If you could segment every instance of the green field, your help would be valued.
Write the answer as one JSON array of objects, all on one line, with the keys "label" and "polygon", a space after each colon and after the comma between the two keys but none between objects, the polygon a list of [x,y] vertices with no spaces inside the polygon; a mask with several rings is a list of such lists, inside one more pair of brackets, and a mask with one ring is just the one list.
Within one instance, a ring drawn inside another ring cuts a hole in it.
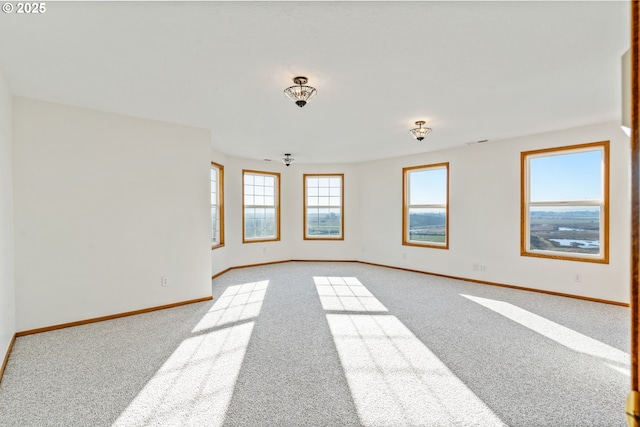
[{"label": "green field", "polygon": [[438,243],[446,243],[446,236],[443,234],[435,234],[437,235],[430,234],[418,234],[410,233],[409,240],[414,241],[420,241]]},{"label": "green field", "polygon": [[438,243],[446,243],[446,216],[441,213],[412,213],[409,217],[409,240],[414,241]]}]

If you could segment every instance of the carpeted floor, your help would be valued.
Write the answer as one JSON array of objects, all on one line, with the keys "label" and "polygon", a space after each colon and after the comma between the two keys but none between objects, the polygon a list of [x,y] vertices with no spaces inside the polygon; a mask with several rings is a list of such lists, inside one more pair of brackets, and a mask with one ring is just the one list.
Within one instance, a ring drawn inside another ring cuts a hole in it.
[{"label": "carpeted floor", "polygon": [[624,405],[629,383],[629,312],[627,308],[466,282],[355,263],[294,262],[234,270],[212,281],[214,301],[18,338],[0,385],[0,426],[290,426],[446,426],[599,427],[625,426]]}]

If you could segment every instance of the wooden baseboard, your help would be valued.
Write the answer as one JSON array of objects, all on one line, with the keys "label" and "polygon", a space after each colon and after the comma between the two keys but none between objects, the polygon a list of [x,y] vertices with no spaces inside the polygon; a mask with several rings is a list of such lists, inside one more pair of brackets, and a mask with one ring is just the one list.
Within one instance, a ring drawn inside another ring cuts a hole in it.
[{"label": "wooden baseboard", "polygon": [[243,265],[238,266],[230,267],[222,271],[212,275],[212,280],[232,270],[252,267],[283,263],[292,262],[346,262],[344,263],[353,262],[361,262],[356,260],[302,260],[292,259],[290,260],[283,260],[263,263]]},{"label": "wooden baseboard", "polygon": [[382,264],[368,262],[355,260],[297,260],[287,260],[271,262],[260,264],[255,264],[231,267],[213,276],[212,279],[218,277],[231,270],[236,269],[272,264],[291,262],[354,262],[369,265],[395,269],[405,271],[441,277],[500,287],[508,288],[525,291],[542,293],[551,295],[571,298],[625,307],[629,307],[629,303],[594,298],[578,295],[557,292],[500,283],[442,274]]},{"label": "wooden baseboard", "polygon": [[[224,270],[215,274],[211,276],[211,278],[212,280],[232,270],[232,268],[228,268]],[[233,267],[236,268],[240,268],[238,267]]]},{"label": "wooden baseboard", "polygon": [[3,362],[0,368],[0,383],[2,380],[2,378],[12,350],[17,336],[14,332],[14,334],[10,342],[5,355],[4,358]]},{"label": "wooden baseboard", "polygon": [[291,262],[293,260],[281,260],[279,261],[275,261],[262,263],[243,265],[230,267],[220,272],[213,275],[212,276],[212,280],[232,270],[252,267],[269,265],[276,264]]},{"label": "wooden baseboard", "polygon": [[195,303],[212,300],[212,295],[207,297],[201,298],[148,308],[121,313],[73,322],[50,326],[17,332],[16,335],[18,337],[45,332],[76,326],[84,325],[124,317],[146,313]]},{"label": "wooden baseboard", "polygon": [[315,262],[324,262],[343,263],[361,263],[360,261],[354,260],[300,260],[294,259],[290,261],[293,262],[310,262],[308,263]]},{"label": "wooden baseboard", "polygon": [[533,288],[524,287],[499,283],[449,275],[442,274],[423,271],[374,263],[359,261],[360,263],[370,265],[401,270],[411,272],[430,275],[440,277],[453,279],[488,285],[508,288],[525,291],[541,293],[557,296],[565,297],[601,303],[626,307],[630,304],[621,302],[594,298],[578,295],[557,292]]}]

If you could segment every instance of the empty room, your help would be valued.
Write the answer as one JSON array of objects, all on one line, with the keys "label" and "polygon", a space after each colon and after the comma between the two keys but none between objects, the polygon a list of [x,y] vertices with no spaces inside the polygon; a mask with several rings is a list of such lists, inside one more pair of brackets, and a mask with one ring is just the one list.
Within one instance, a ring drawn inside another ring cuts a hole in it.
[{"label": "empty room", "polygon": [[632,7],[630,2],[426,1],[305,1],[4,2],[0,17],[0,426],[366,426],[455,426],[584,427],[638,426],[640,411],[634,341],[635,226],[632,140],[637,128],[631,109]]}]

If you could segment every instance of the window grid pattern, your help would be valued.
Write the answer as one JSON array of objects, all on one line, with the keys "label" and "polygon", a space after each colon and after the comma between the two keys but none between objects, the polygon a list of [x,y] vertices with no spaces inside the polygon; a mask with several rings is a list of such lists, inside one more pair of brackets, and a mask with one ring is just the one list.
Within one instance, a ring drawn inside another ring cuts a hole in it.
[{"label": "window grid pattern", "polygon": [[343,175],[310,175],[304,174],[305,204],[305,239],[343,239]]},{"label": "window grid pattern", "polygon": [[[609,141],[525,152],[521,154],[522,191],[521,222],[521,255],[579,261],[608,263],[608,220]],[[578,168],[583,176],[562,174],[564,168]],[[551,188],[556,186],[562,189]]]},{"label": "window grid pattern", "polygon": [[244,207],[243,222],[243,238],[244,242],[253,241],[279,240],[279,199],[278,201],[279,174],[275,174],[262,172],[243,171],[243,203]]},{"label": "window grid pattern", "polygon": [[448,209],[448,163],[403,168],[404,195],[403,212],[403,244],[444,249],[448,249],[448,224],[449,220]]}]

